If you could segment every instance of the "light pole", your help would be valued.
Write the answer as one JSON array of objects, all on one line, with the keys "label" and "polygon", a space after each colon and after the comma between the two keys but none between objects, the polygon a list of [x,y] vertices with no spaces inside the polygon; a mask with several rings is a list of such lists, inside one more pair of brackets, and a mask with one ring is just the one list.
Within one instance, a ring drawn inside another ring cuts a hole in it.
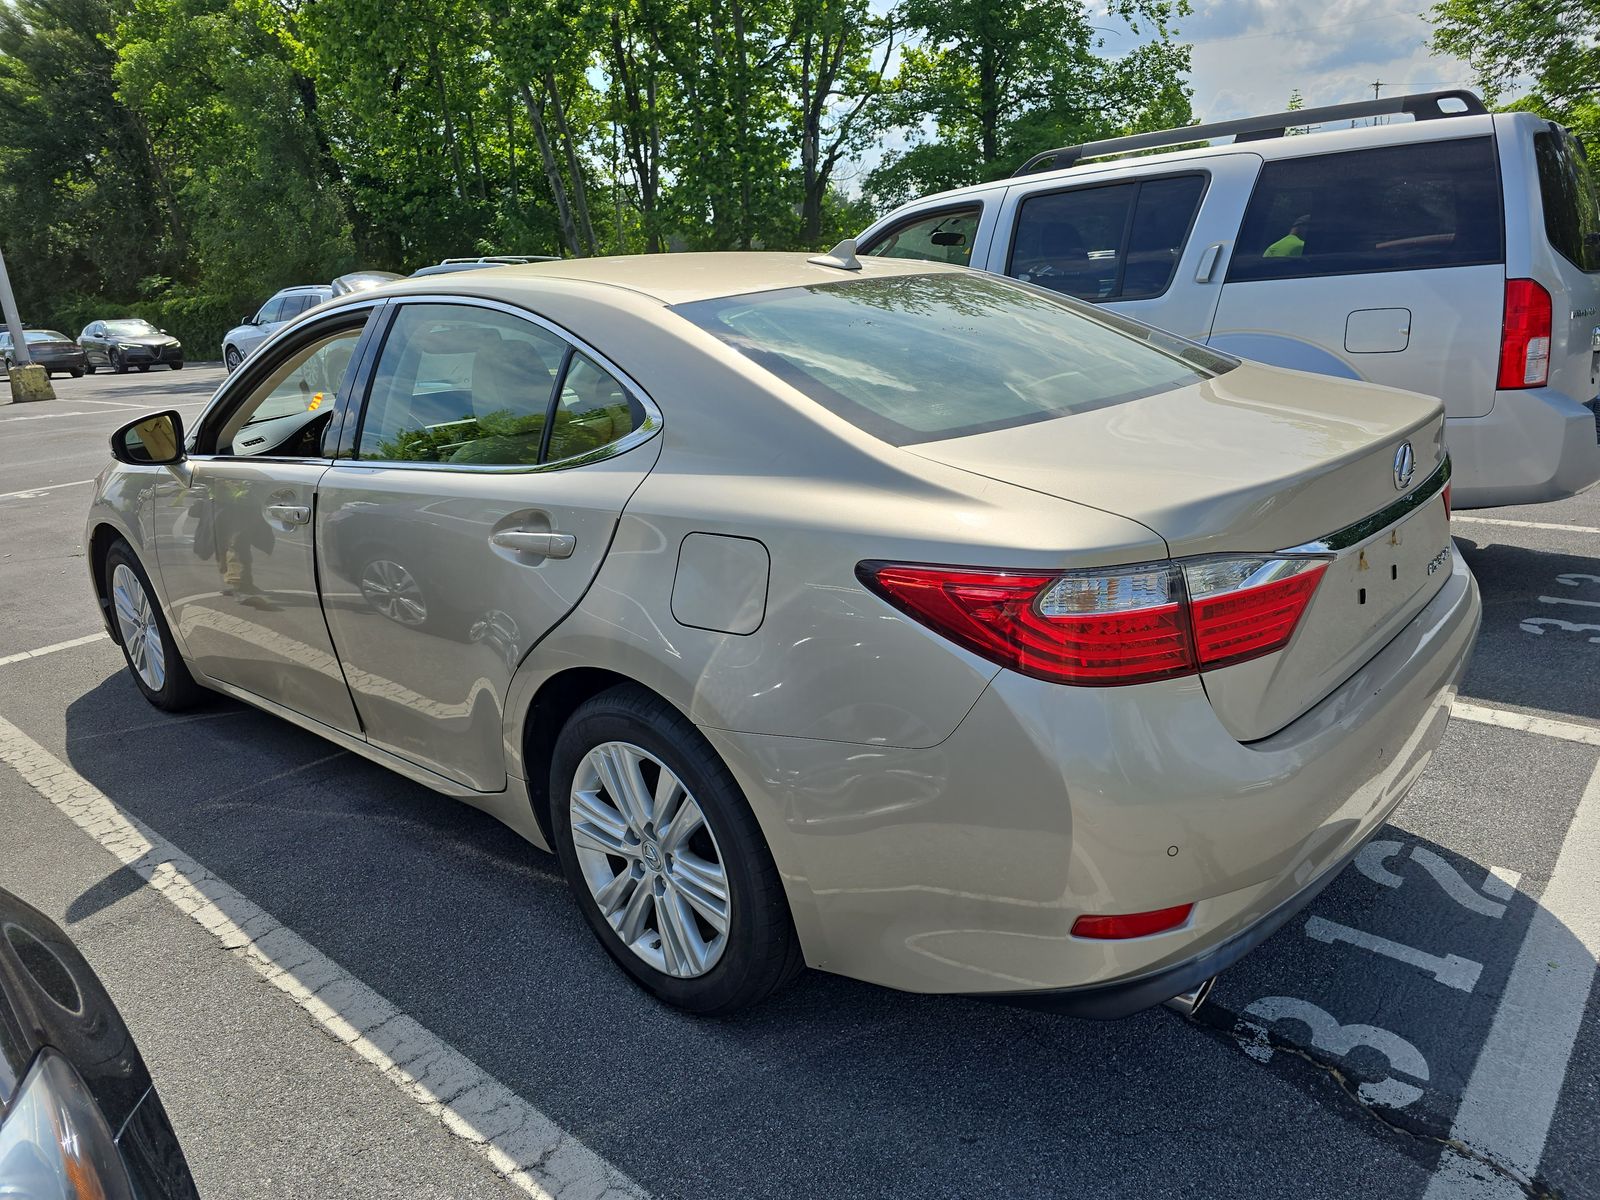
[{"label": "light pole", "polygon": [[55,399],[46,370],[32,362],[3,255],[0,250],[0,310],[10,335],[13,364],[9,371],[11,398],[12,403],[25,401]]}]

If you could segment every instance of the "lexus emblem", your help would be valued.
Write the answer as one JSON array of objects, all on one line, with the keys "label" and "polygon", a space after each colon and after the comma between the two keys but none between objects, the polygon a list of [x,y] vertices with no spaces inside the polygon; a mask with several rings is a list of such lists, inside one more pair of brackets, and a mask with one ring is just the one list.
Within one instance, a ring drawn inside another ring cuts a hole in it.
[{"label": "lexus emblem", "polygon": [[1412,444],[1407,440],[1401,444],[1395,453],[1393,478],[1397,490],[1405,490],[1411,483],[1415,470],[1415,459]]}]

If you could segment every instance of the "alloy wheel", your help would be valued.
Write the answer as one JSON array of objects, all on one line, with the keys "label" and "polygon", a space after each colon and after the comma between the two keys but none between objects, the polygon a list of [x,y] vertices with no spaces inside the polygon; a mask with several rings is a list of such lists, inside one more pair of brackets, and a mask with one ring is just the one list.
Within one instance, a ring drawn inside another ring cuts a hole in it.
[{"label": "alloy wheel", "polygon": [[382,615],[404,626],[413,627],[423,624],[428,619],[428,609],[422,590],[408,570],[403,565],[387,559],[376,559],[369,563],[363,572],[360,582],[362,594],[369,604]]},{"label": "alloy wheel", "polygon": [[138,676],[152,692],[161,692],[167,676],[162,636],[155,608],[137,574],[124,563],[117,563],[112,575],[112,596],[120,636],[134,670]]},{"label": "alloy wheel", "polygon": [[731,913],[731,893],[721,851],[700,807],[676,774],[657,758],[634,744],[614,740],[594,747],[584,756],[574,775],[569,803],[572,841],[580,870],[599,911],[624,944],[638,957],[657,970],[677,978],[696,978],[710,972],[726,949]]}]

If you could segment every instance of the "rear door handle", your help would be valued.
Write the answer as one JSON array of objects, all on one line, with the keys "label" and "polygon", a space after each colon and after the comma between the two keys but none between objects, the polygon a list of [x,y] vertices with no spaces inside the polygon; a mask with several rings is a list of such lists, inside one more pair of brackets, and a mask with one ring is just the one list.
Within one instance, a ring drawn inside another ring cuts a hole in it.
[{"label": "rear door handle", "polygon": [[1195,277],[1195,283],[1210,283],[1223,247],[1222,243],[1214,243],[1206,248],[1202,253]]},{"label": "rear door handle", "polygon": [[268,506],[266,510],[269,516],[287,524],[302,525],[309,523],[311,516],[311,509],[307,506],[283,504],[274,504]]},{"label": "rear door handle", "polygon": [[570,558],[574,552],[576,543],[575,535],[559,532],[539,532],[519,530],[504,530],[490,536],[491,543],[499,547],[550,558]]}]

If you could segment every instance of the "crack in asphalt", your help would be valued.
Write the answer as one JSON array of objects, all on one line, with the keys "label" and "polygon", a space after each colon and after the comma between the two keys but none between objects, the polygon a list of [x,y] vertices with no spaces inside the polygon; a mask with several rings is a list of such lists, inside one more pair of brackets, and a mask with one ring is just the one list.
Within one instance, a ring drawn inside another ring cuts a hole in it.
[{"label": "crack in asphalt", "polygon": [[1332,1080],[1339,1091],[1363,1113],[1386,1128],[1420,1143],[1429,1143],[1454,1152],[1489,1169],[1515,1186],[1530,1200],[1563,1200],[1559,1194],[1537,1178],[1528,1178],[1486,1152],[1430,1127],[1428,1121],[1385,1105],[1369,1103],[1359,1095],[1359,1081],[1353,1081],[1337,1062],[1216,1004],[1205,1004],[1196,1014],[1177,1017],[1242,1051],[1243,1041],[1238,1029],[1243,1023],[1251,1026],[1252,1040],[1259,1045],[1262,1038],[1272,1051],[1281,1052],[1307,1063]]}]

